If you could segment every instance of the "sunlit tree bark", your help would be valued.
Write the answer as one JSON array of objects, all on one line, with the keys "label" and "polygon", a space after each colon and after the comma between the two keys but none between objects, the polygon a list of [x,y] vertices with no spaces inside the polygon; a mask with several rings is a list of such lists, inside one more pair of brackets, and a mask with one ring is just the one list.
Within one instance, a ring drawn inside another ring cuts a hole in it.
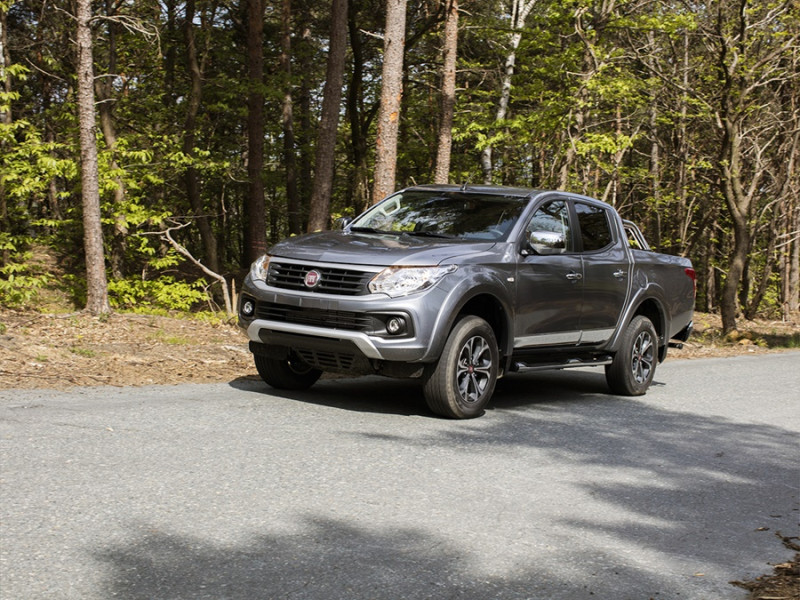
[{"label": "sunlit tree bark", "polygon": [[98,161],[96,139],[94,84],[91,21],[92,17],[91,0],[78,0],[76,18],[77,24],[78,74],[78,110],[80,133],[81,159],[81,180],[83,213],[84,245],[87,279],[87,294],[86,311],[97,315],[110,312],[107,280],[105,268],[99,188]]},{"label": "sunlit tree bark", "polygon": [[403,61],[405,42],[406,10],[407,0],[387,0],[386,25],[384,35],[384,55],[382,71],[381,96],[377,130],[375,171],[372,192],[372,202],[376,203],[394,191],[395,187],[398,136],[403,87]]}]

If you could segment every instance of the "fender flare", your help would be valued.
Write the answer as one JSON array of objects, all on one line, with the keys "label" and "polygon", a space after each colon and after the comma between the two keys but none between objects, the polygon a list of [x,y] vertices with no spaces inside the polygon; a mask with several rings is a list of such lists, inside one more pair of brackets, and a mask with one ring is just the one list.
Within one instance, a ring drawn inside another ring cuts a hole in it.
[{"label": "fender flare", "polygon": [[465,278],[449,291],[440,311],[434,326],[432,337],[433,341],[422,361],[429,362],[439,359],[447,338],[466,305],[478,298],[485,297],[498,305],[500,313],[498,323],[489,323],[494,326],[500,348],[501,355],[506,356],[510,354],[513,343],[512,326],[514,319],[514,311],[509,289],[495,273],[476,272],[478,277],[474,278],[470,277]]}]

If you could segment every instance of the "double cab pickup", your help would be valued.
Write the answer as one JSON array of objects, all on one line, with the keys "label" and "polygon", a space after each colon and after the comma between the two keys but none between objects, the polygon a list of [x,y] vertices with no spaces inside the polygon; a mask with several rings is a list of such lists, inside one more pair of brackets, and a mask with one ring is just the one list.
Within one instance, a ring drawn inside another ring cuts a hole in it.
[{"label": "double cab pickup", "polygon": [[449,418],[470,418],[482,415],[500,377],[519,370],[603,366],[610,391],[622,395],[644,395],[669,347],[685,341],[691,333],[696,277],[689,259],[653,252],[634,223],[623,220],[612,206],[592,198],[564,192],[504,187],[499,186],[415,186],[392,194],[338,230],[293,237],[278,243],[254,263],[243,284],[238,307],[240,326],[246,331],[257,371],[266,383],[278,389],[308,389],[325,371],[352,375],[373,374],[418,379],[430,410]]}]

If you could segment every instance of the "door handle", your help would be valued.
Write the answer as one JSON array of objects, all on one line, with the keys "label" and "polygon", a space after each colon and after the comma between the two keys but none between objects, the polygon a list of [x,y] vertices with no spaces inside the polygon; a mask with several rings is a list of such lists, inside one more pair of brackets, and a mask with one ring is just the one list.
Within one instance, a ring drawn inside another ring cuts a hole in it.
[{"label": "door handle", "polygon": [[566,275],[567,280],[574,281],[581,280],[583,276],[579,273],[573,272],[571,272]]},{"label": "door handle", "polygon": [[624,278],[627,273],[627,272],[621,269],[619,269],[613,273],[613,276],[618,279]]}]

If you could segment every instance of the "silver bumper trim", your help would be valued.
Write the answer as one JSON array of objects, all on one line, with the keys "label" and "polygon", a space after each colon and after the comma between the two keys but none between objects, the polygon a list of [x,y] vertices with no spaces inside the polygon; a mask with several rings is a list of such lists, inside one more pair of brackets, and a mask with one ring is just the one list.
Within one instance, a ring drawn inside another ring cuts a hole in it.
[{"label": "silver bumper trim", "polygon": [[262,342],[259,333],[262,330],[324,338],[349,341],[356,345],[366,358],[384,360],[382,353],[375,345],[369,336],[363,333],[343,330],[333,330],[311,326],[285,323],[260,319],[256,319],[247,326],[247,335],[250,340],[256,342]]}]

